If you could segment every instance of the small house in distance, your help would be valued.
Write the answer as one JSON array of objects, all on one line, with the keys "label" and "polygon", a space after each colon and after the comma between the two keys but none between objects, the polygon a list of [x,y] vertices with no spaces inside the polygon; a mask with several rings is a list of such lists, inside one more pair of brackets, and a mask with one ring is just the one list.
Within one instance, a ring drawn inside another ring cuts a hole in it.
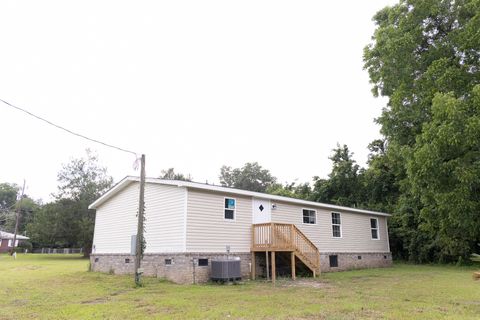
[{"label": "small house in distance", "polygon": [[17,247],[19,243],[25,240],[27,240],[30,238],[20,235],[17,234],[16,238],[15,245],[13,244],[14,234],[2,231],[0,231],[0,253],[2,253],[9,252],[13,247]]},{"label": "small house in distance", "polygon": [[[210,261],[218,259],[241,259],[241,273],[243,278],[264,276],[268,273],[272,276],[281,275],[310,274],[314,276],[322,272],[390,266],[392,259],[389,246],[387,220],[390,214],[314,202],[231,188],[191,182],[147,178],[145,190],[145,231],[146,249],[142,265],[145,274],[166,278],[178,283],[204,282],[210,278]],[[92,271],[123,273],[134,273],[134,267],[139,189],[139,177],[126,177],[88,207],[96,210],[95,230],[91,258]]]}]

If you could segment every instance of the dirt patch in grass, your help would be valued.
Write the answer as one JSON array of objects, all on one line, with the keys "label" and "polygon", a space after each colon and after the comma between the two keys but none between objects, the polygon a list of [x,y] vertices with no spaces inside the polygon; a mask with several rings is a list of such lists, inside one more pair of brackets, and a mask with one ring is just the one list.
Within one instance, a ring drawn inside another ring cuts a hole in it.
[{"label": "dirt patch in grass", "polygon": [[16,267],[12,270],[17,271],[23,271],[38,270],[43,268],[41,266],[31,265],[25,265],[27,266],[22,266]]},{"label": "dirt patch in grass", "polygon": [[29,302],[29,300],[25,299],[16,299],[18,300],[13,300],[12,303],[13,305],[18,306],[23,306],[28,304]]},{"label": "dirt patch in grass", "polygon": [[277,286],[282,287],[301,287],[314,288],[323,289],[328,288],[328,289],[333,287],[332,284],[326,281],[322,281],[311,279],[299,279],[297,280],[284,280],[277,282]]},{"label": "dirt patch in grass", "polygon": [[87,305],[102,304],[107,302],[110,300],[107,298],[95,298],[97,299],[82,301],[81,304],[89,304]]}]

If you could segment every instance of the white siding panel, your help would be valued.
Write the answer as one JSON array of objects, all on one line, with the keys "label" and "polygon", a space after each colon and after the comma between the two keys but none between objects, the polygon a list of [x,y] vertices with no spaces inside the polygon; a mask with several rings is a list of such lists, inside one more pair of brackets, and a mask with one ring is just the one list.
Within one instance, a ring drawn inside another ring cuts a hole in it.
[{"label": "white siding panel", "polygon": [[[188,189],[187,222],[187,252],[225,252],[228,244],[232,252],[249,252],[251,243],[252,207],[252,201],[250,197],[226,194]],[[236,199],[235,221],[224,219],[224,197]]]},{"label": "white siding panel", "polygon": [[137,221],[136,214],[138,206],[139,187],[138,183],[132,183],[102,205],[96,210],[96,214],[94,236],[94,253],[130,253],[131,247],[131,235],[136,234],[137,228]]},{"label": "white siding panel", "polygon": [[[185,189],[173,186],[153,184],[147,183],[145,193],[145,227],[146,253],[163,252],[184,252],[184,225]],[[99,207],[96,211],[96,218],[94,236],[95,253],[131,253],[131,236],[137,234],[137,218],[139,190],[139,183],[134,182]]]},{"label": "white siding panel", "polygon": [[184,209],[186,192],[185,188],[173,186],[154,184],[147,184],[145,196],[146,217],[146,228],[145,239],[147,243],[146,253],[177,252],[184,252]]},{"label": "white siding panel", "polygon": [[[272,211],[272,222],[285,223],[293,223],[319,248],[320,252],[389,252],[387,232],[386,218],[364,214],[335,211],[341,213],[341,218],[342,238],[336,238],[332,237],[331,211],[305,207],[281,202],[276,202],[277,208]],[[303,224],[303,208],[308,209],[313,209],[317,211],[317,224]],[[370,218],[378,218],[380,240],[371,240]]]}]

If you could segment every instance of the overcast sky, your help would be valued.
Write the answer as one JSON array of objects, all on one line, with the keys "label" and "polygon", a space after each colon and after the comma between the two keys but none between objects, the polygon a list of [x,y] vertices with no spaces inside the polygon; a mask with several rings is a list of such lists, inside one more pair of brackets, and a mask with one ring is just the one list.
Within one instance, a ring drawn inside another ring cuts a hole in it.
[{"label": "overcast sky", "polygon": [[[341,1],[197,1],[0,1],[0,98],[8,101],[73,130],[118,146],[146,154],[148,176],[157,177],[163,169],[174,167],[177,171],[191,174],[195,181],[218,183],[219,168],[224,164],[236,167],[256,160],[281,181],[309,182],[314,175],[326,177],[331,169],[329,155],[337,143],[347,144],[360,165],[366,164],[368,143],[379,136],[379,126],[374,123],[386,101],[373,98],[367,72],[363,70],[362,52],[374,32],[373,15],[383,7],[398,2],[385,0]],[[26,178],[28,195],[48,201],[51,193],[56,191],[56,176],[63,163],[84,155],[86,147],[95,150],[116,181],[127,175],[138,174],[132,168],[135,156],[106,148],[67,134],[0,103],[0,181],[20,184]]]}]

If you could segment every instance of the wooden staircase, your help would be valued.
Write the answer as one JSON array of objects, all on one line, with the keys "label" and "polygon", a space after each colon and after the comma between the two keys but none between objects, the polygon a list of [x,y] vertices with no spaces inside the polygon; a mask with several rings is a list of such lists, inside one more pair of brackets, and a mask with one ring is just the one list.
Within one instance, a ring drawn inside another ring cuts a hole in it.
[{"label": "wooden staircase", "polygon": [[300,260],[313,272],[313,276],[320,273],[320,254],[318,249],[294,224],[272,223],[263,223],[261,224],[254,224],[252,230],[252,258],[255,252],[272,252],[272,278],[274,281],[275,271],[274,273],[275,261],[275,257],[274,253],[278,251],[292,252],[292,277],[295,278],[294,258],[296,257]]}]

